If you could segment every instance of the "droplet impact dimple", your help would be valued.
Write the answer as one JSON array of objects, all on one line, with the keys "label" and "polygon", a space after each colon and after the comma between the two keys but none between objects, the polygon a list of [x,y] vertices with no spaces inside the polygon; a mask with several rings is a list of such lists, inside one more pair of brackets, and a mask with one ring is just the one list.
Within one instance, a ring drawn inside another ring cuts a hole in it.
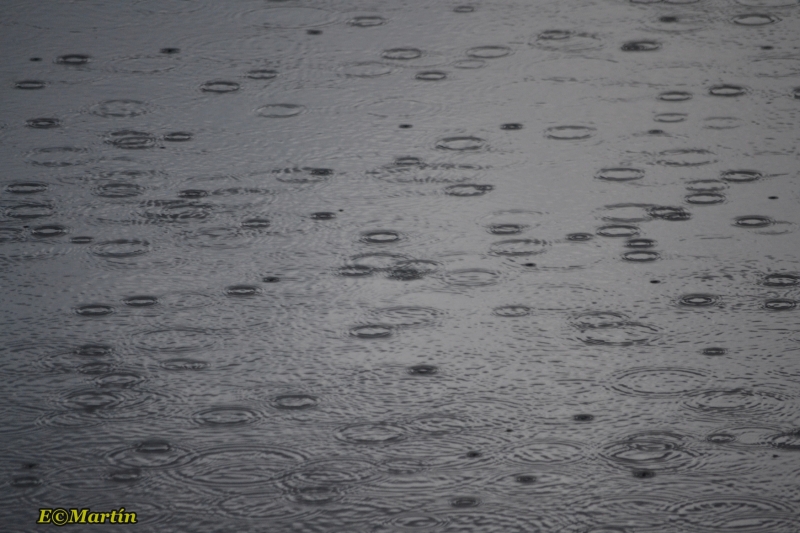
[{"label": "droplet impact dimple", "polygon": [[694,293],[681,296],[678,301],[681,306],[692,307],[706,307],[715,306],[719,301],[719,297],[715,295],[702,293]]},{"label": "droplet impact dimple", "polygon": [[714,96],[729,97],[735,97],[743,95],[748,92],[746,88],[740,86],[732,85],[717,85],[709,88],[709,94]]},{"label": "droplet impact dimple", "polygon": [[786,311],[795,309],[797,304],[794,300],[788,299],[779,298],[777,299],[771,299],[764,302],[763,307],[768,310],[773,311]]},{"label": "droplet impact dimple", "polygon": [[654,120],[657,122],[668,123],[677,123],[686,121],[689,115],[682,113],[661,113],[654,116]]},{"label": "droplet impact dimple", "polygon": [[179,131],[167,133],[163,136],[163,140],[169,142],[186,142],[192,140],[194,135],[190,132]]},{"label": "droplet impact dimple", "polygon": [[316,397],[304,394],[289,394],[285,395],[277,396],[271,401],[272,405],[278,409],[289,410],[301,410],[310,409],[316,406],[319,401]]},{"label": "droplet impact dimple", "polygon": [[617,238],[622,237],[626,238],[635,236],[639,234],[639,228],[635,226],[625,225],[606,225],[608,226],[603,226],[597,229],[596,233],[601,236]]},{"label": "droplet impact dimple", "polygon": [[638,180],[643,178],[645,174],[644,170],[636,168],[616,167],[614,168],[605,168],[599,171],[595,177],[602,180],[624,182]]},{"label": "droplet impact dimple", "polygon": [[479,506],[481,502],[480,499],[472,497],[457,497],[450,500],[450,506],[457,508],[466,508],[475,507]]},{"label": "droplet impact dimple", "polygon": [[482,149],[485,144],[485,140],[477,137],[469,136],[458,136],[454,137],[447,137],[439,140],[435,145],[437,149],[456,151],[473,151]]},{"label": "droplet impact dimple", "polygon": [[769,217],[757,215],[751,215],[738,217],[733,221],[735,226],[746,228],[764,228],[772,225],[776,222]]},{"label": "droplet impact dimple", "polygon": [[576,126],[569,125],[565,126],[559,126],[547,128],[545,131],[545,136],[551,139],[564,140],[582,140],[587,139],[593,136],[596,130],[595,128],[583,126]]},{"label": "droplet impact dimple", "polygon": [[640,249],[652,248],[656,245],[656,241],[646,238],[635,238],[628,240],[624,245],[629,248]]},{"label": "droplet impact dimple", "polygon": [[780,19],[776,16],[768,14],[751,13],[747,14],[743,14],[733,17],[732,22],[735,24],[746,26],[759,26],[771,24],[778,22]]},{"label": "droplet impact dimple", "polygon": [[107,100],[94,105],[90,109],[93,114],[104,117],[132,117],[141,115],[147,112],[146,104],[140,101],[127,99],[118,99],[114,100]]},{"label": "droplet impact dimple", "polygon": [[424,364],[422,365],[415,365],[407,369],[407,372],[412,375],[425,376],[433,375],[439,372],[437,366]]},{"label": "droplet impact dimple", "polygon": [[204,83],[200,86],[200,90],[204,92],[219,93],[228,93],[238,91],[240,88],[240,84],[234,82],[222,80],[213,80]]},{"label": "droplet impact dimple", "polygon": [[707,192],[705,193],[696,193],[685,196],[685,201],[688,203],[698,205],[710,205],[724,203],[726,200],[726,196],[719,193]]},{"label": "droplet impact dimple", "polygon": [[481,46],[468,49],[466,55],[471,58],[484,59],[491,59],[504,57],[510,54],[511,50],[509,47],[500,45],[491,45],[487,46]]},{"label": "droplet impact dimple", "polygon": [[113,354],[114,350],[112,346],[100,344],[85,344],[74,349],[73,352],[77,355],[83,357],[105,357]]},{"label": "droplet impact dimple", "polygon": [[489,233],[497,235],[509,235],[518,234],[524,231],[527,226],[520,224],[515,224],[509,223],[507,224],[492,224],[487,227]]},{"label": "droplet impact dimple", "polygon": [[697,149],[692,148],[688,149],[676,149],[663,151],[659,153],[660,158],[657,162],[661,165],[679,167],[690,167],[706,165],[717,161],[711,151],[704,149]]},{"label": "droplet impact dimple", "polygon": [[255,69],[247,71],[246,76],[251,79],[260,80],[270,80],[275,79],[278,75],[278,71],[271,69]]},{"label": "droplet impact dimple", "polygon": [[65,226],[55,224],[39,226],[31,229],[31,236],[39,238],[45,238],[60,237],[69,233],[69,229]]},{"label": "droplet impact dimple", "polygon": [[762,284],[766,286],[777,287],[787,287],[800,285],[800,276],[786,273],[774,273],[768,275],[763,279]]},{"label": "droplet impact dimple", "polygon": [[34,118],[26,121],[26,126],[37,129],[50,129],[59,127],[61,124],[59,119],[53,118]]},{"label": "droplet impact dimple", "polygon": [[656,252],[652,251],[643,251],[637,251],[627,252],[622,255],[622,258],[627,261],[636,262],[651,262],[660,259],[660,255]]},{"label": "droplet impact dimple", "polygon": [[691,219],[691,214],[682,208],[669,206],[656,206],[648,209],[648,214],[654,218],[673,221],[679,221]]},{"label": "droplet impact dimple", "polygon": [[493,190],[494,186],[485,184],[459,184],[446,187],[444,193],[451,196],[464,197],[481,196]]},{"label": "droplet impact dimple", "polygon": [[762,179],[763,175],[759,171],[751,170],[728,170],[722,172],[720,178],[725,181],[733,183],[743,183],[755,181]]},{"label": "droplet impact dimple", "polygon": [[261,106],[256,111],[256,115],[267,118],[290,118],[302,114],[306,109],[304,106],[295,104],[282,103],[280,104],[272,104]]},{"label": "droplet impact dimple", "polygon": [[133,296],[123,299],[123,303],[128,306],[133,307],[151,307],[157,305],[158,301],[157,297],[153,296],[141,295],[136,295],[138,296]]},{"label": "droplet impact dimple", "polygon": [[415,74],[415,79],[425,81],[440,81],[446,79],[447,75],[444,71],[423,71]]},{"label": "droplet impact dimple", "polygon": [[225,289],[225,295],[233,297],[250,297],[258,295],[260,291],[257,286],[249,285],[236,285],[230,286]]},{"label": "droplet impact dimple", "polygon": [[247,229],[264,229],[270,227],[271,221],[267,218],[250,218],[242,221],[241,226]]},{"label": "droplet impact dimple", "polygon": [[692,98],[692,94],[688,92],[680,91],[668,91],[658,95],[658,99],[663,101],[672,102],[678,102],[687,101]]},{"label": "droplet impact dimple", "polygon": [[372,339],[387,338],[393,336],[393,329],[390,325],[374,324],[368,324],[366,325],[357,326],[350,329],[350,335],[361,339]]},{"label": "droplet impact dimple", "polygon": [[410,47],[402,47],[398,48],[395,48],[384,50],[381,55],[384,59],[397,60],[409,60],[416,59],[422,56],[423,52],[419,49]]},{"label": "droplet impact dimple", "polygon": [[386,23],[386,19],[382,17],[375,15],[370,16],[357,16],[353,18],[348,21],[348,25],[359,27],[371,27],[378,26],[382,25]]},{"label": "droplet impact dimple", "polygon": [[383,230],[379,230],[375,231],[371,231],[362,233],[359,240],[362,242],[369,244],[390,244],[395,243],[401,240],[401,234],[395,231]]},{"label": "droplet impact dimple", "polygon": [[502,317],[520,317],[527,316],[531,313],[531,309],[525,306],[521,305],[509,305],[498,307],[493,309],[493,314]]},{"label": "droplet impact dimple", "polygon": [[68,54],[57,57],[55,61],[58,65],[59,64],[71,66],[78,66],[87,64],[90,60],[90,56],[82,54]]},{"label": "droplet impact dimple", "polygon": [[6,191],[15,194],[33,194],[43,192],[48,189],[48,185],[44,183],[34,182],[18,182],[16,183],[12,183],[6,186]]},{"label": "droplet impact dimple", "polygon": [[657,41],[645,40],[641,40],[639,41],[630,41],[623,44],[620,49],[626,52],[646,52],[659,50],[661,48],[661,44]]},{"label": "droplet impact dimple", "polygon": [[114,307],[102,304],[88,304],[75,308],[74,312],[80,316],[87,317],[104,317],[113,314],[115,311]]},{"label": "droplet impact dimple", "polygon": [[585,242],[594,239],[594,235],[587,233],[571,233],[566,236],[567,240],[575,242]]},{"label": "droplet impact dimple", "polygon": [[468,5],[460,5],[462,6],[457,6],[453,8],[453,12],[456,13],[471,13],[475,10],[474,6]]},{"label": "droplet impact dimple", "polygon": [[149,133],[145,132],[130,130],[120,130],[111,133],[106,137],[106,142],[118,148],[127,149],[147,149],[156,146],[156,140],[155,136]]}]

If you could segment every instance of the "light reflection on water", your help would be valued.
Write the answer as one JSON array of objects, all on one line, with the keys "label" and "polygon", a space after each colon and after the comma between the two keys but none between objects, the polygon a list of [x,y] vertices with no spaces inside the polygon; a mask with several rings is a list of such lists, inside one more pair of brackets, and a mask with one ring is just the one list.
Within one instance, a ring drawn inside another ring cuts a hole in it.
[{"label": "light reflection on water", "polygon": [[0,128],[0,257],[3,400],[0,413],[3,462],[0,520],[5,531],[33,531],[40,507],[136,511],[142,531],[486,531],[631,532],[636,531],[795,532],[800,498],[796,485],[800,428],[797,217],[798,2],[786,0],[585,0],[567,10],[555,0],[531,6],[494,1],[443,5],[415,0],[386,5],[305,0],[139,1],[128,3],[5,3],[0,23],[7,44],[1,65],[4,111]]}]

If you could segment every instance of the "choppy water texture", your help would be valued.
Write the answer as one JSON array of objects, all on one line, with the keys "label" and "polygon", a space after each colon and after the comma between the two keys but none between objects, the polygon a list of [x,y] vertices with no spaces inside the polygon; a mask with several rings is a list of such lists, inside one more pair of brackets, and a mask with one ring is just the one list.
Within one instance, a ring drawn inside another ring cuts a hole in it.
[{"label": "choppy water texture", "polygon": [[[800,266],[799,260],[800,4],[795,0],[638,0],[391,2],[292,0],[156,0],[58,2],[5,0],[0,8],[2,115],[0,119],[0,281],[2,286],[0,530],[32,533],[41,507],[136,511],[141,532],[632,532],[797,533],[800,522]],[[118,525],[99,524],[92,531],[118,531]]]}]

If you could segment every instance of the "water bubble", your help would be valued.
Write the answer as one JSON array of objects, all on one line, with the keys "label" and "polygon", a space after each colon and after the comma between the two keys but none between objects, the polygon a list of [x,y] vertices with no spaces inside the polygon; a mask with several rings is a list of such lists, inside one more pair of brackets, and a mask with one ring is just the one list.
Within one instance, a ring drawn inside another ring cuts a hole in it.
[{"label": "water bubble", "polygon": [[485,184],[459,184],[446,187],[444,192],[448,195],[462,197],[481,196],[493,190],[494,186]]},{"label": "water bubble", "polygon": [[759,171],[751,170],[729,170],[721,172],[721,179],[728,182],[735,183],[743,183],[755,181],[762,179],[763,175]]},{"label": "water bubble", "polygon": [[566,140],[582,140],[587,139],[593,136],[596,130],[595,128],[579,126],[566,125],[568,126],[559,126],[547,128],[545,131],[545,136],[551,139]]},{"label": "water bubble", "polygon": [[407,372],[412,375],[428,376],[438,373],[438,368],[433,365],[415,365],[407,369]]},{"label": "water bubble", "polygon": [[746,88],[740,86],[732,85],[717,85],[709,88],[709,94],[714,96],[729,97],[735,97],[743,95],[748,92]]},{"label": "water bubble", "polygon": [[205,92],[220,93],[226,93],[238,91],[240,88],[240,84],[235,82],[220,80],[213,80],[204,83],[200,86],[200,90]]},{"label": "water bubble", "polygon": [[105,258],[119,258],[132,257],[144,254],[150,251],[150,245],[148,241],[136,239],[115,239],[117,240],[104,241],[97,244],[92,247],[92,254]]},{"label": "water bubble", "polygon": [[315,407],[318,403],[318,398],[309,395],[301,394],[288,394],[275,397],[271,402],[273,406],[279,409],[290,410],[303,410]]},{"label": "water bubble", "polygon": [[746,26],[759,26],[771,24],[781,20],[776,16],[768,14],[763,14],[751,13],[749,14],[743,14],[735,16],[730,20],[735,24]]},{"label": "water bubble", "polygon": [[349,330],[350,335],[362,339],[374,339],[391,337],[393,333],[393,327],[389,325],[377,324],[371,324],[367,325],[363,325],[354,327]]},{"label": "water bubble", "polygon": [[304,106],[295,104],[270,104],[259,107],[256,111],[256,115],[267,118],[286,118],[293,117],[305,112],[306,108]]},{"label": "water bubble", "polygon": [[691,214],[682,208],[669,206],[656,206],[648,209],[648,214],[653,217],[665,220],[678,221],[687,220],[691,218]]},{"label": "water bubble", "polygon": [[90,110],[93,114],[104,117],[132,117],[141,115],[147,112],[146,104],[140,101],[125,99],[118,99],[114,100],[107,100],[91,106]]},{"label": "water bubble", "polygon": [[172,132],[168,133],[163,136],[163,140],[169,142],[184,142],[192,140],[194,135],[190,132],[179,131],[177,132]]},{"label": "water bubble", "polygon": [[727,349],[720,347],[710,347],[702,350],[702,355],[713,356],[719,356],[727,354]]},{"label": "water bubble", "polygon": [[783,311],[795,309],[797,304],[794,300],[788,299],[782,299],[771,299],[764,302],[764,308],[768,310],[775,311]]},{"label": "water bubble", "polygon": [[226,288],[224,293],[228,296],[237,297],[250,297],[258,295],[261,292],[257,286],[249,285],[234,285]]},{"label": "water bubble", "polygon": [[527,316],[531,313],[531,309],[525,306],[521,305],[509,305],[498,307],[493,309],[493,314],[502,317],[520,317]]},{"label": "water bubble", "polygon": [[58,57],[55,61],[58,64],[73,66],[78,66],[87,64],[90,60],[90,56],[81,54],[67,54]]},{"label": "water bubble", "polygon": [[116,311],[112,306],[101,304],[89,304],[75,308],[74,312],[79,315],[85,317],[104,317],[112,314]]},{"label": "water bubble", "polygon": [[617,181],[621,182],[638,180],[643,178],[645,174],[644,170],[635,168],[619,167],[614,168],[605,168],[600,170],[595,177],[598,179],[609,181]]},{"label": "water bubble", "polygon": [[596,233],[601,236],[608,237],[624,237],[626,238],[635,236],[639,234],[639,228],[635,226],[625,225],[606,225],[597,229]]},{"label": "water bubble", "polygon": [[310,215],[311,218],[315,220],[331,220],[336,218],[336,214],[332,212],[315,212]]},{"label": "water bubble", "polygon": [[511,49],[507,46],[493,45],[483,46],[471,48],[467,50],[466,55],[471,58],[484,59],[493,59],[507,56],[511,53]]},{"label": "water bubble", "polygon": [[397,60],[409,60],[416,59],[422,56],[423,52],[419,49],[410,47],[402,47],[398,48],[394,48],[385,50],[380,54],[384,59]]},{"label": "water bubble", "polygon": [[46,84],[44,81],[34,80],[23,80],[15,83],[15,88],[26,90],[33,90],[40,89],[44,88]]},{"label": "water bubble", "polygon": [[652,251],[634,251],[632,252],[627,252],[622,255],[622,258],[627,261],[636,262],[651,262],[660,259],[660,255],[656,252]]},{"label": "water bubble", "polygon": [[39,226],[32,228],[31,233],[33,237],[43,238],[58,237],[65,235],[69,232],[69,229],[65,226],[55,224],[51,225],[47,225]]},{"label": "water bubble", "polygon": [[446,79],[447,75],[444,71],[424,71],[416,74],[415,79],[425,81],[440,81]]},{"label": "water bubble", "polygon": [[55,118],[34,118],[26,121],[26,126],[37,129],[49,129],[59,127],[61,124],[60,120]]},{"label": "water bubble", "polygon": [[457,136],[455,137],[446,137],[436,142],[436,148],[444,150],[459,151],[472,151],[479,150],[485,146],[485,140],[477,137],[469,136]]},{"label": "water bubble", "polygon": [[757,215],[752,215],[750,216],[745,216],[737,217],[734,221],[735,226],[747,228],[763,228],[774,224],[776,222],[769,217]]},{"label": "water bubble", "polygon": [[359,241],[370,244],[388,244],[395,243],[401,240],[401,234],[397,232],[388,230],[379,230],[375,231],[371,231],[362,233]]},{"label": "water bubble", "polygon": [[668,166],[685,167],[701,166],[716,162],[714,155],[711,151],[703,149],[673,149],[660,152],[658,156],[662,157],[657,162],[662,165]]},{"label": "water bubble", "polygon": [[685,197],[685,201],[688,203],[698,205],[711,205],[725,202],[726,196],[720,193],[706,192],[704,193],[698,193],[690,194]]},{"label": "water bubble", "polygon": [[375,15],[370,16],[357,16],[353,18],[348,21],[348,25],[359,27],[372,27],[382,25],[387,22],[385,18]]},{"label": "water bubble", "polygon": [[106,139],[106,142],[118,148],[127,149],[145,149],[154,147],[156,144],[156,138],[152,134],[144,132],[129,130],[119,130],[109,134]]},{"label": "water bubble", "polygon": [[548,242],[532,239],[512,239],[493,243],[490,247],[490,253],[494,255],[507,256],[523,256],[540,254],[546,251],[549,246]]},{"label": "water bubble", "polygon": [[681,306],[694,307],[708,307],[716,305],[719,301],[719,297],[714,295],[702,293],[694,293],[681,296],[678,301]]},{"label": "water bubble", "polygon": [[687,92],[681,91],[668,91],[658,95],[658,99],[663,101],[674,102],[680,102],[689,100],[692,98],[692,94]]},{"label": "water bubble", "polygon": [[659,42],[647,40],[641,40],[639,41],[630,41],[623,44],[620,49],[627,52],[646,52],[659,50],[661,48],[661,44]]},{"label": "water bubble", "polygon": [[662,113],[654,116],[654,120],[657,122],[668,123],[676,123],[683,122],[688,119],[688,115],[683,113]]}]

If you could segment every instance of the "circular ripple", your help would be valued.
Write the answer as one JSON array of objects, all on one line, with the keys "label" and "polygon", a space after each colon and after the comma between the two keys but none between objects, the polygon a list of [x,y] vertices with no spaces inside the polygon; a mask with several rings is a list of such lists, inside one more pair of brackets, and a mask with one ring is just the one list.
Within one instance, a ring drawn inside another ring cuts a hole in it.
[{"label": "circular ripple", "polygon": [[657,122],[668,123],[677,123],[686,121],[689,115],[682,113],[662,113],[654,116],[654,120]]},{"label": "circular ripple", "polygon": [[714,96],[729,97],[735,97],[743,95],[748,92],[746,88],[740,86],[732,85],[717,85],[709,88],[709,94]]},{"label": "circular ripple", "polygon": [[33,80],[22,80],[14,83],[14,87],[18,89],[29,90],[43,89],[46,85],[45,81]]},{"label": "circular ripple", "polygon": [[663,101],[674,102],[678,102],[687,101],[692,98],[692,94],[687,92],[681,91],[668,91],[658,95],[658,99]]},{"label": "circular ripple", "polygon": [[135,339],[137,346],[149,351],[169,353],[179,353],[203,350],[210,348],[215,345],[215,339],[208,331],[201,329],[184,327],[186,328],[174,328],[146,331],[138,334]]},{"label": "circular ripple", "polygon": [[463,69],[475,69],[482,68],[486,66],[486,61],[479,59],[462,59],[464,60],[459,60],[452,63],[453,67]]},{"label": "circular ripple", "polygon": [[218,406],[206,409],[196,412],[192,417],[195,423],[203,426],[216,427],[232,427],[252,424],[256,422],[261,418],[261,414],[257,411],[244,406]]},{"label": "circular ripple", "polygon": [[95,195],[106,198],[125,198],[134,197],[142,194],[146,189],[142,186],[134,183],[124,182],[108,182],[97,187],[92,191]]},{"label": "circular ripple", "polygon": [[726,196],[719,193],[708,192],[704,193],[698,193],[687,195],[684,200],[688,203],[696,205],[711,205],[725,202]]},{"label": "circular ripple", "polygon": [[647,210],[649,215],[653,217],[665,220],[676,221],[687,220],[691,218],[690,213],[680,207],[662,206],[654,206]]},{"label": "circular ripple", "polygon": [[490,253],[494,255],[505,256],[523,256],[540,254],[546,251],[550,244],[542,240],[526,239],[512,239],[493,243],[490,247]]},{"label": "circular ripple", "polygon": [[358,27],[371,27],[383,25],[387,22],[385,18],[375,15],[370,16],[357,16],[351,19],[347,23],[348,25]]},{"label": "circular ripple", "polygon": [[270,80],[274,79],[279,75],[278,71],[271,69],[255,69],[247,71],[246,76],[248,78],[258,80]]},{"label": "circular ripple", "polygon": [[571,233],[566,236],[567,240],[575,242],[585,242],[593,239],[594,235],[587,233]]},{"label": "circular ripple", "polygon": [[595,128],[580,126],[574,126],[569,125],[565,126],[559,126],[547,128],[545,131],[545,136],[551,139],[564,140],[582,140],[587,139],[593,136],[596,130]]},{"label": "circular ripple", "polygon": [[415,365],[407,369],[407,372],[412,375],[419,376],[428,376],[433,375],[438,373],[438,367],[431,365],[426,365]]},{"label": "circular ripple", "polygon": [[293,117],[305,112],[306,108],[304,106],[296,104],[280,103],[282,104],[272,104],[261,106],[256,111],[256,115],[267,118],[288,118]]},{"label": "circular ripple", "polygon": [[567,30],[555,29],[551,30],[546,30],[538,34],[535,39],[530,41],[529,44],[538,48],[549,50],[564,52],[577,52],[602,48],[603,43],[597,36],[592,34],[575,32]]},{"label": "circular ripple", "polygon": [[525,306],[521,305],[509,305],[498,307],[493,309],[493,314],[502,317],[518,317],[527,316],[531,313],[531,309]]},{"label": "circular ripple", "polygon": [[639,228],[635,226],[625,225],[606,225],[597,229],[596,233],[601,236],[618,238],[622,237],[626,238],[633,237],[639,234]]},{"label": "circular ripple", "polygon": [[106,142],[118,148],[127,149],[145,149],[154,147],[156,144],[156,137],[150,133],[130,130],[120,130],[111,133],[106,137]]},{"label": "circular ripple", "polygon": [[620,49],[626,52],[643,52],[656,51],[661,48],[661,44],[657,41],[645,40],[641,40],[639,41],[630,41],[623,44]]},{"label": "circular ripple", "polygon": [[800,285],[800,276],[792,274],[782,273],[768,274],[761,283],[766,286],[777,287],[787,287]]},{"label": "circular ripple", "polygon": [[680,396],[698,390],[708,382],[708,376],[699,370],[665,367],[667,368],[642,368],[626,370],[612,375],[614,382],[610,387],[621,394],[653,397],[663,397]]},{"label": "circular ripple", "polygon": [[616,168],[606,168],[597,173],[595,177],[602,180],[624,182],[638,180],[643,178],[645,174],[644,170],[633,168],[627,168],[620,167]]},{"label": "circular ripple", "polygon": [[384,59],[397,60],[409,60],[416,59],[422,56],[423,54],[422,50],[410,47],[402,47],[398,48],[394,48],[385,50],[380,54]]},{"label": "circular ripple", "polygon": [[447,75],[444,71],[424,71],[416,74],[414,79],[425,81],[440,81],[446,79]]},{"label": "circular ripple", "polygon": [[365,232],[361,234],[359,241],[370,244],[388,244],[395,243],[401,240],[401,234],[397,232],[388,230],[377,230],[375,231]]},{"label": "circular ripple", "polygon": [[116,100],[107,100],[91,106],[90,110],[93,114],[104,117],[132,117],[141,115],[147,112],[147,108],[145,103],[137,100],[120,99]]},{"label": "circular ripple", "polygon": [[730,170],[722,172],[720,178],[726,182],[737,183],[742,183],[756,181],[761,179],[764,177],[760,172],[752,170]]},{"label": "circular ripple", "polygon": [[87,64],[90,60],[90,56],[81,54],[68,54],[57,57],[55,61],[58,64],[74,66],[78,66]]},{"label": "circular ripple", "polygon": [[686,523],[689,527],[707,531],[722,532],[728,531],[742,533],[753,533],[767,531],[783,532],[793,530],[793,525],[795,513],[790,505],[772,500],[746,497],[722,496],[705,499],[695,500],[673,506],[670,510],[670,514],[677,517],[681,521]]},{"label": "circular ripple", "polygon": [[444,279],[447,284],[466,287],[477,287],[493,285],[499,282],[500,278],[500,274],[495,271],[484,269],[475,268],[473,269],[460,269],[449,271],[444,274]]},{"label": "circular ripple", "polygon": [[492,224],[488,226],[488,232],[497,235],[512,235],[522,233],[528,226],[521,224],[510,224]]},{"label": "circular ripple", "polygon": [[735,24],[746,26],[761,26],[775,23],[781,20],[777,16],[766,14],[748,13],[750,14],[745,14],[737,15],[730,20]]},{"label": "circular ripple", "polygon": [[229,446],[200,451],[186,464],[176,471],[176,474],[190,482],[220,487],[229,486],[248,486],[273,481],[285,470],[307,459],[299,451],[276,447]]},{"label": "circular ripple", "polygon": [[350,329],[349,334],[354,337],[362,339],[370,339],[387,338],[393,335],[393,328],[391,325],[377,324],[371,324],[367,325],[361,325]]},{"label": "circular ripple", "polygon": [[797,304],[794,300],[788,299],[771,299],[766,301],[763,305],[764,308],[771,311],[784,311],[791,310],[795,309]]},{"label": "circular ripple", "polygon": [[195,371],[207,369],[208,363],[203,361],[186,358],[175,358],[166,360],[160,363],[159,367],[172,371],[180,371],[191,370]]},{"label": "circular ripple", "polygon": [[34,118],[26,121],[26,126],[37,129],[50,129],[55,128],[60,126],[61,124],[60,120],[55,118]]},{"label": "circular ripple", "polygon": [[54,224],[50,225],[38,226],[31,229],[31,236],[39,238],[46,238],[57,237],[65,235],[69,233],[69,229],[65,226]]},{"label": "circular ripple", "polygon": [[772,225],[776,222],[769,217],[757,215],[752,215],[750,216],[745,216],[737,217],[734,221],[735,226],[747,228],[764,228]]},{"label": "circular ripple", "polygon": [[493,190],[494,186],[486,184],[459,184],[446,187],[444,191],[446,195],[461,197],[481,196]]},{"label": "circular ripple", "polygon": [[642,250],[640,251],[627,252],[622,255],[623,260],[634,262],[651,262],[660,259],[660,255],[656,252]]},{"label": "circular ripple", "polygon": [[702,350],[702,355],[713,356],[721,356],[727,354],[727,350],[725,348],[717,347],[710,347]]},{"label": "circular ripple", "polygon": [[128,447],[111,452],[108,457],[113,464],[131,468],[167,468],[184,464],[192,458],[192,454],[187,450],[162,439],[149,439]]},{"label": "circular ripple", "polygon": [[719,297],[714,295],[702,293],[695,293],[681,296],[678,301],[679,305],[689,307],[708,307],[717,305],[719,301]]},{"label": "circular ripple", "polygon": [[87,149],[69,146],[62,146],[58,147],[50,147],[35,149],[30,152],[28,162],[33,165],[51,168],[57,168],[82,165],[90,161],[86,155],[88,151]]},{"label": "circular ripple", "polygon": [[375,424],[365,423],[345,426],[336,431],[335,436],[338,440],[354,444],[364,444],[371,445],[392,443],[402,440],[406,437],[406,433],[403,428],[389,424]]},{"label": "circular ripple", "polygon": [[89,304],[87,305],[81,306],[74,309],[74,312],[79,315],[85,317],[104,317],[113,314],[115,311],[114,307],[102,304]]},{"label": "circular ripple", "polygon": [[15,182],[17,183],[12,183],[6,186],[5,190],[14,194],[33,194],[43,192],[48,189],[48,184],[37,182]]},{"label": "circular ripple", "polygon": [[705,119],[704,120],[705,124],[703,127],[707,129],[718,130],[734,129],[740,127],[742,122],[741,119],[734,117],[710,117]]},{"label": "circular ripple", "polygon": [[448,137],[438,140],[435,145],[437,149],[455,151],[474,151],[482,149],[485,145],[485,140],[477,137],[469,136],[458,136],[454,137]]},{"label": "circular ripple", "polygon": [[366,78],[371,78],[389,74],[393,71],[392,67],[377,61],[367,61],[363,62],[357,62],[346,64],[343,69],[344,75],[349,77]]},{"label": "circular ripple", "polygon": [[776,434],[770,435],[763,439],[763,443],[770,446],[783,450],[800,451],[800,429],[795,429],[793,430]]},{"label": "circular ripple", "polygon": [[105,241],[94,245],[91,249],[91,253],[96,256],[106,258],[122,258],[138,256],[146,253],[150,251],[150,245],[148,241],[136,239],[116,239],[118,240]]},{"label": "circular ripple", "polygon": [[235,285],[225,288],[225,295],[233,297],[250,297],[258,295],[260,293],[260,289],[256,286],[250,285]]},{"label": "circular ripple", "polygon": [[791,410],[791,404],[786,397],[778,393],[737,388],[733,389],[713,389],[701,391],[691,395],[684,403],[688,409],[702,415],[715,418],[720,416],[743,417],[747,418],[767,416],[774,416],[784,410]]},{"label": "circular ripple", "polygon": [[633,435],[603,447],[599,454],[610,464],[616,467],[643,469],[650,471],[658,471],[695,468],[699,465],[700,455],[690,448],[690,439],[682,435],[665,432],[646,432]]},{"label": "circular ripple", "polygon": [[220,80],[213,80],[204,83],[200,86],[200,90],[205,92],[220,93],[228,93],[238,91],[240,88],[240,84],[235,82]]},{"label": "circular ripple", "polygon": [[542,466],[561,465],[578,462],[584,458],[583,445],[577,442],[549,440],[538,440],[512,446],[506,449],[503,455],[508,461],[517,464]]},{"label": "circular ripple", "polygon": [[471,48],[466,51],[466,55],[471,58],[482,59],[493,59],[507,56],[512,52],[510,47],[498,45],[491,45],[487,46],[482,46]]},{"label": "circular ripple", "polygon": [[271,404],[275,408],[283,410],[301,410],[310,409],[316,407],[319,402],[319,399],[313,396],[302,394],[289,394],[278,396],[272,399]]},{"label": "circular ripple", "polygon": [[404,328],[429,326],[435,324],[442,314],[442,312],[435,308],[416,306],[404,306],[381,309],[375,312],[375,316],[385,325]]}]

